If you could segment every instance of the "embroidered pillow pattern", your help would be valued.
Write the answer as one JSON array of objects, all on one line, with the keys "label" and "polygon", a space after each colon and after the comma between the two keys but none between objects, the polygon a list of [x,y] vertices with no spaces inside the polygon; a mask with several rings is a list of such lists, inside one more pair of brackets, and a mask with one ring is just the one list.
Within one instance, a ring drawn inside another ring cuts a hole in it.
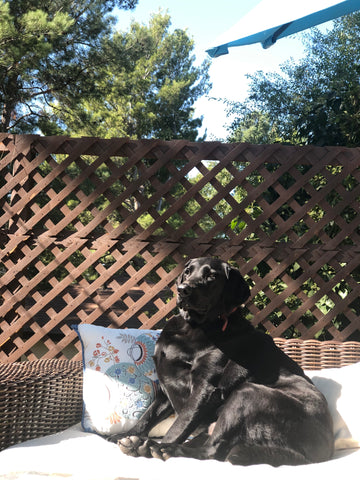
[{"label": "embroidered pillow pattern", "polygon": [[84,406],[82,424],[85,431],[92,431],[103,434],[120,433],[130,428],[144,412],[152,402],[155,397],[158,386],[158,381],[152,357],[154,353],[155,344],[160,332],[152,330],[122,329],[111,329],[84,324],[74,327],[80,337],[83,348],[84,380],[83,394]]}]

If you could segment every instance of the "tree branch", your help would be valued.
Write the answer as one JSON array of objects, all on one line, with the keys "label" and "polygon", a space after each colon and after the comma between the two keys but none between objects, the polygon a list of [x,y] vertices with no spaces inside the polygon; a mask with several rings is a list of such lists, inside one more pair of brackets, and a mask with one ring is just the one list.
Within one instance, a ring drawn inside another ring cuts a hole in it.
[{"label": "tree branch", "polygon": [[20,117],[13,123],[7,127],[7,130],[9,130],[15,127],[23,120],[28,117],[32,116],[36,116],[40,118],[43,117],[45,117],[46,116],[36,112],[34,112],[28,107],[30,111],[28,112],[30,113],[25,114]]}]

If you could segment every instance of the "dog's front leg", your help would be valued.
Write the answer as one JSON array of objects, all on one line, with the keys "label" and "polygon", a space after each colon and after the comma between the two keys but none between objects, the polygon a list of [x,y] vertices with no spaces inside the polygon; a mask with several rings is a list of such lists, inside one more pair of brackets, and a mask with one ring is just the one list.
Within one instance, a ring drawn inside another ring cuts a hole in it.
[{"label": "dog's front leg", "polygon": [[128,438],[121,442],[123,447],[122,450],[131,455],[135,444],[138,455],[166,460],[172,457],[184,456],[195,458],[209,458],[210,452],[208,448],[204,448],[204,443],[208,438],[208,434],[204,432],[196,438],[195,443],[189,442],[183,443],[188,437],[199,425],[209,423],[209,418],[213,417],[220,403],[220,392],[207,384],[207,389],[202,388],[199,392],[195,390],[186,405],[178,415],[175,421],[160,443],[156,442],[152,439],[148,439],[138,446],[138,438]]},{"label": "dog's front leg", "polygon": [[197,427],[210,423],[218,407],[221,403],[221,392],[212,386],[209,382],[206,381],[202,383],[199,383],[190,396],[187,402],[180,412],[178,412],[177,418],[164,437],[162,443],[183,443]]},{"label": "dog's front leg", "polygon": [[[182,444],[195,429],[203,423],[208,423],[208,419],[213,416],[220,403],[220,392],[210,386],[209,382],[204,382],[203,386],[199,385],[193,392],[184,408],[178,413],[175,421],[160,443],[152,439],[144,437],[144,433],[137,425],[141,426],[142,420],[129,432],[117,442],[123,452],[131,456],[139,456],[159,458],[165,460],[173,456],[186,455],[182,449]],[[143,416],[146,418],[148,412]],[[192,451],[197,450],[192,447]],[[147,433],[149,429],[147,426]]]},{"label": "dog's front leg", "polygon": [[[182,444],[188,437],[200,424],[208,422],[208,418],[213,416],[219,404],[220,394],[212,387],[205,391],[203,387],[200,392],[194,391],[185,407],[179,412],[175,421],[160,443],[150,438],[139,437],[130,433],[124,438],[120,439],[118,443],[122,451],[128,455],[137,457],[138,456],[151,457],[165,460],[174,456],[186,456],[195,458],[202,458],[200,452],[203,451],[201,447],[207,438],[207,434],[198,439],[200,445],[192,445],[191,442]],[[204,456],[203,458],[208,458],[208,456]],[[198,455],[199,450],[200,457]]]}]

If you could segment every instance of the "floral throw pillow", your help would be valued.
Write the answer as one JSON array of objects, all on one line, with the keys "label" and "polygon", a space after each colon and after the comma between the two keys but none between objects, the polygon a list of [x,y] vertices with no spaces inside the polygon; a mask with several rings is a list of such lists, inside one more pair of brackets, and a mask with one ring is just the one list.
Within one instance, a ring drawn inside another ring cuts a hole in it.
[{"label": "floral throw pillow", "polygon": [[78,334],[82,344],[83,364],[84,368],[83,383],[83,408],[82,425],[85,431],[98,433],[103,435],[119,433],[126,431],[132,427],[152,402],[155,397],[158,386],[158,381],[152,357],[154,353],[155,344],[161,330],[113,329],[86,324],[82,324],[73,327]]}]

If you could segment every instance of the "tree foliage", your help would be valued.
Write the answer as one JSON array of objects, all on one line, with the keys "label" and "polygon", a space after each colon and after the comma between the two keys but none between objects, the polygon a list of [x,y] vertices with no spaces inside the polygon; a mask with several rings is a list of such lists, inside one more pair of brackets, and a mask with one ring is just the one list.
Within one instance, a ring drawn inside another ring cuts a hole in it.
[{"label": "tree foliage", "polygon": [[167,139],[186,138],[194,141],[202,122],[200,118],[194,118],[194,103],[202,95],[208,92],[210,87],[208,70],[210,64],[206,62],[199,66],[194,65],[195,58],[192,54],[194,44],[185,31],[177,29],[170,33],[170,15],[158,13],[152,16],[148,26],[133,21],[128,32],[118,32],[103,41],[101,49],[104,60],[100,68],[96,87],[98,95],[89,99],[85,98],[78,102],[65,103],[61,101],[55,106],[61,119],[69,132],[78,135],[109,137],[128,136],[135,138],[148,137]]},{"label": "tree foliage", "polygon": [[235,104],[234,107],[235,111],[239,114],[239,109],[240,107],[241,113],[234,123],[233,130],[228,139],[229,142],[238,142],[254,144],[267,144],[276,143],[279,137],[278,126],[272,122],[270,115],[267,113],[263,113],[256,110],[250,111],[245,108],[242,108]]},{"label": "tree foliage", "polygon": [[109,33],[114,20],[109,13],[116,7],[124,9],[133,8],[138,0],[44,0],[40,3],[36,0],[0,0],[0,101],[1,117],[0,132],[30,132],[37,128],[46,118],[45,106],[56,98],[85,98],[93,94],[93,80],[97,73],[97,68],[100,60],[98,49],[104,37]]},{"label": "tree foliage", "polygon": [[248,98],[243,102],[231,105],[230,111],[238,115],[230,130],[232,139],[243,141],[251,131],[251,142],[255,136],[256,143],[271,143],[275,141],[302,144],[358,146],[360,142],[360,14],[356,13],[336,20],[331,30],[325,33],[315,29],[305,37],[305,57],[298,62],[289,61],[281,66],[281,73],[265,73],[260,71],[250,77],[250,90]]}]

